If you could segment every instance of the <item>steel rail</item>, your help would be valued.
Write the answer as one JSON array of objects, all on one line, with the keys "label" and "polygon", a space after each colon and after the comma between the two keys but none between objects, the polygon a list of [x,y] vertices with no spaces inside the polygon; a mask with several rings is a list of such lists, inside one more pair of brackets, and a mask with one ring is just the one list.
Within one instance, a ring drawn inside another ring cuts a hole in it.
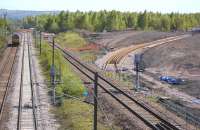
[{"label": "steel rail", "polygon": [[[155,117],[161,121],[161,123],[166,125],[165,129],[166,128],[170,128],[172,130],[179,130],[179,129],[164,119],[154,112],[149,108],[143,104],[133,98],[120,89],[104,78],[100,75],[98,77],[105,82],[110,86],[118,91],[123,95],[135,103],[143,109],[148,112]],[[66,59],[75,67],[86,76],[91,80],[94,81],[93,77],[92,77],[82,70],[81,67],[82,67],[91,73],[93,74],[97,71],[93,71],[90,67],[89,69],[86,64],[81,62],[81,61],[76,58],[69,52],[68,52],[60,47],[59,45],[55,44],[55,47],[61,51],[62,52],[63,52],[65,59]],[[127,105],[121,100],[116,96],[113,94],[101,84],[98,81],[98,86],[99,86],[122,105],[129,111],[133,114],[135,115],[141,120],[149,127],[155,130],[156,130],[160,129],[156,126],[152,124],[141,116]],[[71,59],[75,61],[77,63],[74,63]],[[79,65],[79,66],[75,64],[78,63]],[[69,58],[70,56],[70,60]]]},{"label": "steel rail", "polygon": [[28,45],[28,55],[29,59],[28,57],[29,61],[29,65],[30,79],[31,90],[32,102],[33,114],[34,120],[34,124],[35,130],[37,130],[38,126],[37,119],[36,115],[37,116],[36,112],[37,114],[35,107],[36,107],[35,104],[36,106],[35,101],[35,97],[33,84],[32,77],[32,71],[31,62],[30,47],[30,43],[29,41],[27,47]]},{"label": "steel rail", "polygon": [[[17,130],[21,130],[21,118],[22,104],[23,89],[23,80],[24,66],[24,55],[25,45],[24,44],[26,43],[23,43],[23,50],[22,55],[22,59],[21,63],[22,61],[21,72],[21,77],[20,84],[19,99],[18,114],[17,126]],[[25,42],[25,41],[26,40],[22,41]],[[25,40],[25,35],[24,38]]]},{"label": "steel rail", "polygon": [[[11,49],[16,49],[16,51],[14,50],[15,51],[14,58],[12,62],[11,70],[9,74],[8,80],[6,84],[6,88],[5,93],[4,93],[2,102],[0,108],[0,122],[2,120],[2,116],[4,109],[5,103],[8,93],[10,83],[11,77],[12,79],[12,75],[14,68],[14,64],[16,60],[16,56],[18,48],[15,47]],[[7,58],[8,62],[12,59],[10,58],[9,58],[12,53],[11,53],[8,58],[8,60]],[[4,69],[2,69],[1,71],[2,73],[2,70],[4,70],[5,68],[7,65],[6,63],[4,66],[4,68],[3,66]]]}]

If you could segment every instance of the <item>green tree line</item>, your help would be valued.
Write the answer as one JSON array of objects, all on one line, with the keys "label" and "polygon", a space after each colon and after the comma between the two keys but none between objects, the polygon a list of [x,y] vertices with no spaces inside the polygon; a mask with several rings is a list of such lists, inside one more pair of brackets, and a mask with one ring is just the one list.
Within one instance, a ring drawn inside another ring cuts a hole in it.
[{"label": "green tree line", "polygon": [[103,10],[105,11],[93,12],[94,11],[88,12],[82,12],[78,11],[74,12],[65,11],[67,12],[62,11],[57,15],[42,15],[34,17],[27,17],[23,19],[23,23],[25,28],[32,27],[36,27],[42,31],[55,32],[55,33],[69,30],[78,29],[84,29],[92,31],[96,31],[98,32],[106,30],[107,31],[120,30],[124,30],[130,28],[140,30],[151,30],[170,31],[174,31],[178,30],[187,31],[187,30],[200,25],[200,13],[190,13],[186,14],[174,13],[170,13],[166,14],[149,12],[146,11],[137,13],[138,12],[127,12],[111,11],[107,11]]}]

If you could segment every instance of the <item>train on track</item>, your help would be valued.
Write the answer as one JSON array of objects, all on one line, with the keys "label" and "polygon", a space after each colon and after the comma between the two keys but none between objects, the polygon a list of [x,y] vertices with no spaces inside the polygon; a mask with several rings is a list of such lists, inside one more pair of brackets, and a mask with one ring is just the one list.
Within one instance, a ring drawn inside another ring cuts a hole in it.
[{"label": "train on track", "polygon": [[17,46],[21,43],[22,39],[22,33],[28,32],[32,33],[34,31],[30,29],[17,29],[19,30],[15,30],[17,31],[13,33],[12,36],[12,42],[7,46]]},{"label": "train on track", "polygon": [[12,36],[12,42],[7,46],[18,46],[20,44],[21,40],[21,34],[17,32],[15,33],[13,33]]}]

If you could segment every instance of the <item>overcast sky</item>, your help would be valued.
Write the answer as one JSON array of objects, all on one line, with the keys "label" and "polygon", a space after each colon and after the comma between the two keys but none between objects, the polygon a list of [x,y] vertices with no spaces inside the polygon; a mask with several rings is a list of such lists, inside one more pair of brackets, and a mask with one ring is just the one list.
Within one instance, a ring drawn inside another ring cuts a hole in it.
[{"label": "overcast sky", "polygon": [[0,0],[0,8],[8,9],[27,10],[65,10],[74,11],[78,10],[83,11],[88,11],[93,10],[91,11],[108,10],[131,11],[137,11],[135,12],[147,10],[148,11],[152,11],[156,12],[156,11],[165,13],[168,12],[179,12],[183,13],[196,12],[200,12],[200,0]]}]

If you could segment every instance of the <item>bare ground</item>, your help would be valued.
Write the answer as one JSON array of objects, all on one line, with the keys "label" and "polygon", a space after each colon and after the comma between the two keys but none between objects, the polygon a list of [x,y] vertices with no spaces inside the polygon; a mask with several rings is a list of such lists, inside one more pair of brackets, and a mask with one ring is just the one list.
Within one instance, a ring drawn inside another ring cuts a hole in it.
[{"label": "bare ground", "polygon": [[[170,44],[165,44],[149,49],[144,52],[144,61],[146,68],[147,72],[144,73],[149,77],[151,77],[152,81],[156,81],[160,86],[167,86],[164,93],[171,93],[171,89],[173,91],[172,95],[177,95],[175,96],[182,98],[185,94],[185,98],[192,99],[196,97],[200,99],[200,52],[199,54],[200,46],[200,41],[199,43],[200,33],[195,35],[181,40],[171,42]],[[116,50],[122,47],[140,43],[144,42],[148,42],[159,39],[159,38],[163,38],[167,36],[177,35],[177,33],[172,33],[148,32],[139,32],[131,35],[123,34],[122,35],[122,31],[118,36],[116,32],[113,37],[111,34],[102,37],[98,36],[96,41],[98,44],[102,44],[106,47]],[[173,76],[180,77],[186,80],[186,83],[182,85],[178,85],[172,86],[165,83],[161,83],[158,79],[160,75],[168,75]],[[197,109],[197,103],[194,108],[190,101],[189,105],[182,106],[188,109],[186,110],[192,111],[196,114],[199,114],[199,109]],[[180,93],[176,89],[183,91]]]},{"label": "bare ground", "polygon": [[191,37],[186,38],[178,41],[175,41],[169,44],[165,44],[148,50],[144,53],[144,61],[146,66],[151,73],[158,75],[169,75],[179,77],[186,79],[186,84],[177,86],[177,88],[191,95],[196,97],[200,97],[200,52],[199,54],[200,46],[200,41],[199,43],[200,34],[198,34]]},{"label": "bare ground", "polygon": [[92,40],[96,43],[104,46],[105,48],[110,49],[117,49],[122,47],[131,46],[129,45],[144,43],[149,42],[163,38],[171,36],[174,36],[181,33],[164,32],[160,32],[150,31],[146,32],[142,31],[117,31],[119,32],[114,32],[98,33],[94,35],[95,34],[89,34],[84,37],[88,37],[93,39]]}]

